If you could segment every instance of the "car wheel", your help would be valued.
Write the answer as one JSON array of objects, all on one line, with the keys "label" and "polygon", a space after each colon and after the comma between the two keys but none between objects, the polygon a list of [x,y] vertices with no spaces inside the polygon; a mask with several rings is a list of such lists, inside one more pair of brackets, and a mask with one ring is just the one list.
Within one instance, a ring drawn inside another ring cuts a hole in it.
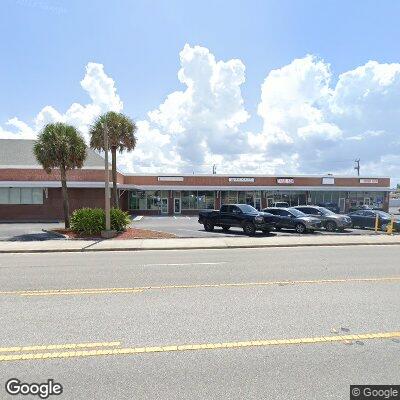
[{"label": "car wheel", "polygon": [[337,227],[336,223],[332,221],[328,221],[326,224],[326,229],[327,231],[332,232],[336,230],[337,228]]},{"label": "car wheel", "polygon": [[223,226],[222,228],[223,232],[228,232],[230,228],[230,226]]},{"label": "car wheel", "polygon": [[210,232],[214,230],[214,225],[210,222],[206,222],[204,225],[204,227],[205,231]]},{"label": "car wheel", "polygon": [[249,236],[254,236],[256,229],[255,231],[255,226],[251,223],[247,222],[243,227],[243,232]]},{"label": "car wheel", "polygon": [[302,234],[306,232],[306,227],[302,223],[298,223],[297,225],[296,223],[295,230],[296,232]]}]

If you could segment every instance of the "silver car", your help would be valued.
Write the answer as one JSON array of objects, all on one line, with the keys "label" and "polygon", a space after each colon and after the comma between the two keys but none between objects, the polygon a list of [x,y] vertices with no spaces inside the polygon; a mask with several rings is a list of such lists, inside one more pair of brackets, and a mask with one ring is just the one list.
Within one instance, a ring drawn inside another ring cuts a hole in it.
[{"label": "silver car", "polygon": [[295,208],[310,216],[315,217],[320,219],[324,228],[329,231],[332,232],[336,230],[341,231],[352,226],[352,222],[351,218],[345,215],[337,214],[323,207],[315,206],[297,206],[293,208]]}]

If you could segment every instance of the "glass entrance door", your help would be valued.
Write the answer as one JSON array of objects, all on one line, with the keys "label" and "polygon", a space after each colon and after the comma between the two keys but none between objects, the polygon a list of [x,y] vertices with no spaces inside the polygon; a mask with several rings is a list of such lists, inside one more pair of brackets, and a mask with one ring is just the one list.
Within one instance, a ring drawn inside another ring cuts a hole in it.
[{"label": "glass entrance door", "polygon": [[259,212],[261,209],[261,198],[255,198],[254,206]]},{"label": "glass entrance door", "polygon": [[161,201],[161,213],[164,214],[168,214],[168,198],[162,198]]},{"label": "glass entrance door", "polygon": [[339,198],[339,204],[340,212],[343,213],[345,212],[345,205],[346,199],[344,198]]},{"label": "glass entrance door", "polygon": [[176,214],[180,214],[181,212],[181,198],[174,198],[174,213]]}]

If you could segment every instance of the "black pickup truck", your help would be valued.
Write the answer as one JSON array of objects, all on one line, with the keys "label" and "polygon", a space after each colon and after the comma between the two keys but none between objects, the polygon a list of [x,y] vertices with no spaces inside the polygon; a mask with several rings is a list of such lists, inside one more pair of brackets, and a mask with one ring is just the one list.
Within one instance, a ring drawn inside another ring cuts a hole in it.
[{"label": "black pickup truck", "polygon": [[214,227],[222,227],[223,231],[228,231],[230,227],[241,227],[246,234],[250,236],[254,235],[257,230],[268,233],[273,229],[276,218],[272,215],[264,212],[260,212],[250,205],[244,204],[235,204],[231,205],[223,205],[220,210],[205,210],[199,212],[199,223],[204,225],[204,229],[207,231],[213,231]]}]

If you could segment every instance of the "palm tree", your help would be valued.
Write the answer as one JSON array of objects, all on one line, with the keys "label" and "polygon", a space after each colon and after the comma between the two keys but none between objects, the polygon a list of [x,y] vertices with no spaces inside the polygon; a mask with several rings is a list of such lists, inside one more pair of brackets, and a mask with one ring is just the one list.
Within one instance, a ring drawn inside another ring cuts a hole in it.
[{"label": "palm tree", "polygon": [[62,123],[51,123],[46,125],[40,133],[36,142],[33,150],[36,158],[46,172],[50,174],[52,170],[59,169],[62,188],[64,216],[65,222],[65,228],[69,228],[69,208],[67,188],[67,171],[77,168],[81,168],[86,158],[87,152],[86,144],[78,132],[75,127]]},{"label": "palm tree", "polygon": [[96,150],[100,150],[104,151],[104,132],[106,131],[108,135],[109,145],[112,157],[112,173],[113,189],[112,195],[114,207],[118,207],[117,177],[116,156],[117,149],[121,154],[123,150],[131,151],[135,148],[137,140],[135,134],[137,130],[136,124],[128,117],[121,113],[111,111],[100,116],[95,122],[90,131],[91,138],[90,141],[90,147]]}]

